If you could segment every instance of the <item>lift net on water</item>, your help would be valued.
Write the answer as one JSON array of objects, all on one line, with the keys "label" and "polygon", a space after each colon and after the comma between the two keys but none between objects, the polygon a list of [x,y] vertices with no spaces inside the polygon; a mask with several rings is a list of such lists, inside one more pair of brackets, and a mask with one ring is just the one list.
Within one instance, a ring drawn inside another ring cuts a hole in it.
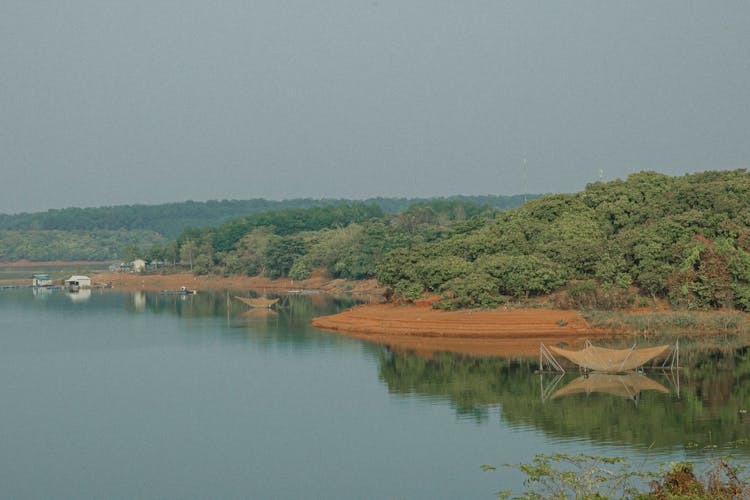
[{"label": "lift net on water", "polygon": [[642,366],[652,360],[668,353],[672,346],[664,345],[642,348],[614,349],[596,347],[587,341],[583,350],[574,351],[551,346],[545,346],[552,353],[559,355],[588,370],[601,372],[616,373],[633,370]]}]

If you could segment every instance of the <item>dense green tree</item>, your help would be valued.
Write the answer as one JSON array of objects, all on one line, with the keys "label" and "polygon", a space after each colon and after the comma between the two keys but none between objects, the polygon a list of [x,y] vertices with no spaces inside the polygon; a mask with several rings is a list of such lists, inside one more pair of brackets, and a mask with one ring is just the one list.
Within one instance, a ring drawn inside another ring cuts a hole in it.
[{"label": "dense green tree", "polygon": [[516,296],[523,296],[547,294],[565,284],[565,276],[559,265],[543,255],[516,255],[498,254],[481,257],[476,263],[478,268],[494,279],[500,292],[504,294]]},{"label": "dense green tree", "polygon": [[266,254],[272,234],[272,228],[262,227],[254,229],[243,237],[237,244],[235,250],[229,253],[225,257],[225,264],[231,274],[245,274],[251,276],[265,274],[266,266]]},{"label": "dense green tree", "polygon": [[268,245],[265,252],[265,259],[266,265],[265,274],[272,278],[287,277],[297,259],[303,256],[306,250],[304,241],[299,236],[278,236],[274,235],[269,238]]},{"label": "dense green tree", "polygon": [[[750,175],[743,170],[728,172],[708,172],[680,177],[671,177],[652,172],[633,173],[627,180],[591,184],[580,194],[544,196],[517,209],[501,213],[494,220],[472,225],[453,223],[456,229],[448,228],[403,249],[388,254],[380,261],[378,279],[397,290],[408,290],[412,296],[421,291],[460,289],[463,303],[471,304],[471,297],[509,294],[518,297],[551,291],[574,279],[590,283],[594,291],[592,302],[622,307],[632,302],[632,295],[626,288],[633,286],[652,297],[667,296],[678,307],[699,308],[734,307],[747,310],[750,305],[750,286],[748,258],[750,251]],[[469,264],[471,271],[456,272],[458,260]],[[401,220],[403,229],[418,227],[417,223],[407,224]],[[476,305],[487,300],[477,298]]]}]

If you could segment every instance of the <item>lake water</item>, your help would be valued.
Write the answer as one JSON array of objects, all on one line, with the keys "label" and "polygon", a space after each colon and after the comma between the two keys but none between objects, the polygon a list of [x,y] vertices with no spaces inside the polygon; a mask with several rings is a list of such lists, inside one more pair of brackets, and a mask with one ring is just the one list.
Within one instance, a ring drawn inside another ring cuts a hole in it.
[{"label": "lake water", "polygon": [[277,313],[254,312],[222,293],[181,297],[99,291],[76,295],[61,292],[33,295],[29,288],[0,291],[0,495],[7,498],[492,498],[499,489],[521,489],[523,477],[512,469],[482,472],[481,465],[529,462],[535,453],[567,452],[632,457],[638,465],[681,459],[703,461],[732,452],[742,460],[749,457],[750,418],[739,410],[750,409],[750,353],[746,350],[685,353],[689,365],[676,379],[656,372],[647,375],[664,390],[644,390],[633,400],[622,394],[595,393],[550,397],[577,377],[571,373],[551,389],[555,377],[534,375],[535,360],[483,359],[444,354],[427,359],[309,327],[310,317],[349,308],[354,302],[317,295],[284,297]]}]

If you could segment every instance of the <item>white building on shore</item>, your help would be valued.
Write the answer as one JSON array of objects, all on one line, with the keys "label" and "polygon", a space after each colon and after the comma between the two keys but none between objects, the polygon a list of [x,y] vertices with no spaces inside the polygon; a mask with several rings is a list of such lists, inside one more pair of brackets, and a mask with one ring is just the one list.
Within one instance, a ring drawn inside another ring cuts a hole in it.
[{"label": "white building on shore", "polygon": [[65,280],[65,286],[71,289],[91,288],[91,281],[90,277],[82,275],[75,275]]}]

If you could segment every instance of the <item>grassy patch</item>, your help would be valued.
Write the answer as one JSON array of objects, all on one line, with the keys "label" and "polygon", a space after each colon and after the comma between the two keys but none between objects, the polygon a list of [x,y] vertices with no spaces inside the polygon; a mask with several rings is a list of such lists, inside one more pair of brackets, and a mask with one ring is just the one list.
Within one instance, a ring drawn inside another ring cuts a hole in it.
[{"label": "grassy patch", "polygon": [[644,335],[675,335],[720,333],[721,334],[744,335],[750,334],[750,317],[746,314],[738,312],[702,312],[682,311],[660,312],[629,312],[590,310],[584,312],[584,316],[592,328],[620,332],[634,333]]}]

